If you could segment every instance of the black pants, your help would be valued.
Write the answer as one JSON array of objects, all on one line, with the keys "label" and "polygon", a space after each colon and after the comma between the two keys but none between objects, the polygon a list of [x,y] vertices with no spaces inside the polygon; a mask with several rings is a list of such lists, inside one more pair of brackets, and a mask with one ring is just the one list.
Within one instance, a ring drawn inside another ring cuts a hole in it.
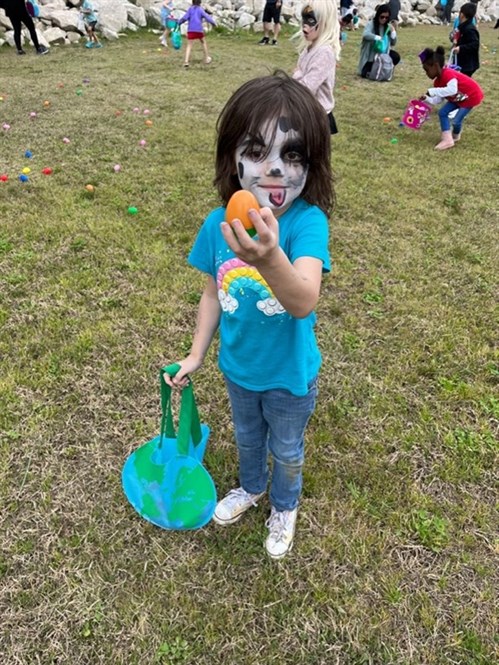
[{"label": "black pants", "polygon": [[21,39],[21,25],[23,22],[30,34],[31,39],[36,49],[40,47],[33,21],[26,9],[24,3],[22,6],[18,8],[13,12],[9,13],[8,16],[12,24],[14,32],[14,40],[18,51],[22,50]]},{"label": "black pants", "polygon": [[330,131],[331,135],[337,134],[338,132],[338,128],[333,114],[332,111],[328,114],[329,127],[330,125]]},{"label": "black pants", "polygon": [[448,0],[447,3],[443,9],[443,16],[444,20],[447,24],[451,22],[451,16],[453,8],[454,2],[453,0]]}]

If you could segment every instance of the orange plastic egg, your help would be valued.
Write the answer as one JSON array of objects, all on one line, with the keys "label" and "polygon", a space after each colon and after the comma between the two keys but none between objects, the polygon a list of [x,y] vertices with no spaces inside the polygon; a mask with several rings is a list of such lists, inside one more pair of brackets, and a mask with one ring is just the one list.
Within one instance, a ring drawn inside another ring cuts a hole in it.
[{"label": "orange plastic egg", "polygon": [[233,194],[228,203],[226,210],[226,220],[230,225],[235,219],[239,219],[250,236],[254,236],[256,232],[248,215],[249,209],[254,209],[259,210],[259,205],[255,196],[250,192],[246,190],[239,190]]}]

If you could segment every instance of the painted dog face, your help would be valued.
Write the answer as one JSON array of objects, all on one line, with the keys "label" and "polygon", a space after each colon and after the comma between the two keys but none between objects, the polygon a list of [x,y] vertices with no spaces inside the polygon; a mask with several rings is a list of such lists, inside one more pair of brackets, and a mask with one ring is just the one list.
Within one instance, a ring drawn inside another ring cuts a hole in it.
[{"label": "painted dog face", "polygon": [[242,188],[251,191],[257,199],[260,207],[269,206],[277,218],[283,214],[300,195],[306,183],[308,168],[305,147],[299,133],[291,127],[287,118],[281,116],[276,125],[267,123],[256,137],[248,135],[236,150],[236,161],[238,177]]}]

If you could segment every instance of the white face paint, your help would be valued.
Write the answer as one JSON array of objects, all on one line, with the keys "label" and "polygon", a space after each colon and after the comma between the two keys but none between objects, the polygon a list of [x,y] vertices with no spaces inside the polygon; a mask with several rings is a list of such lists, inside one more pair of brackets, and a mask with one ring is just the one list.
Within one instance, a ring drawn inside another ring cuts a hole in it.
[{"label": "white face paint", "polygon": [[236,163],[239,180],[242,188],[251,191],[257,199],[260,207],[269,206],[277,217],[283,214],[300,195],[304,188],[308,171],[305,149],[303,142],[298,132],[289,127],[289,121],[285,118],[280,117],[274,139],[272,139],[274,125],[267,125],[262,130],[262,134],[256,137],[248,136],[236,150]]}]

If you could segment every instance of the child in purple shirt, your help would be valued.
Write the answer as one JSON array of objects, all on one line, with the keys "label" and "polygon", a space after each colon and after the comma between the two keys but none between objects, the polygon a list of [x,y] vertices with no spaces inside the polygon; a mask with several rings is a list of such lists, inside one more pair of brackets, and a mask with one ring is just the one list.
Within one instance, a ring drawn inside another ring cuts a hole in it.
[{"label": "child in purple shirt", "polygon": [[215,21],[201,6],[201,0],[192,0],[192,5],[184,15],[178,22],[179,25],[187,21],[188,25],[187,39],[188,39],[185,57],[184,67],[188,69],[192,45],[195,40],[200,40],[204,54],[204,64],[210,64],[212,59],[209,55],[203,28],[203,19],[215,26]]}]

